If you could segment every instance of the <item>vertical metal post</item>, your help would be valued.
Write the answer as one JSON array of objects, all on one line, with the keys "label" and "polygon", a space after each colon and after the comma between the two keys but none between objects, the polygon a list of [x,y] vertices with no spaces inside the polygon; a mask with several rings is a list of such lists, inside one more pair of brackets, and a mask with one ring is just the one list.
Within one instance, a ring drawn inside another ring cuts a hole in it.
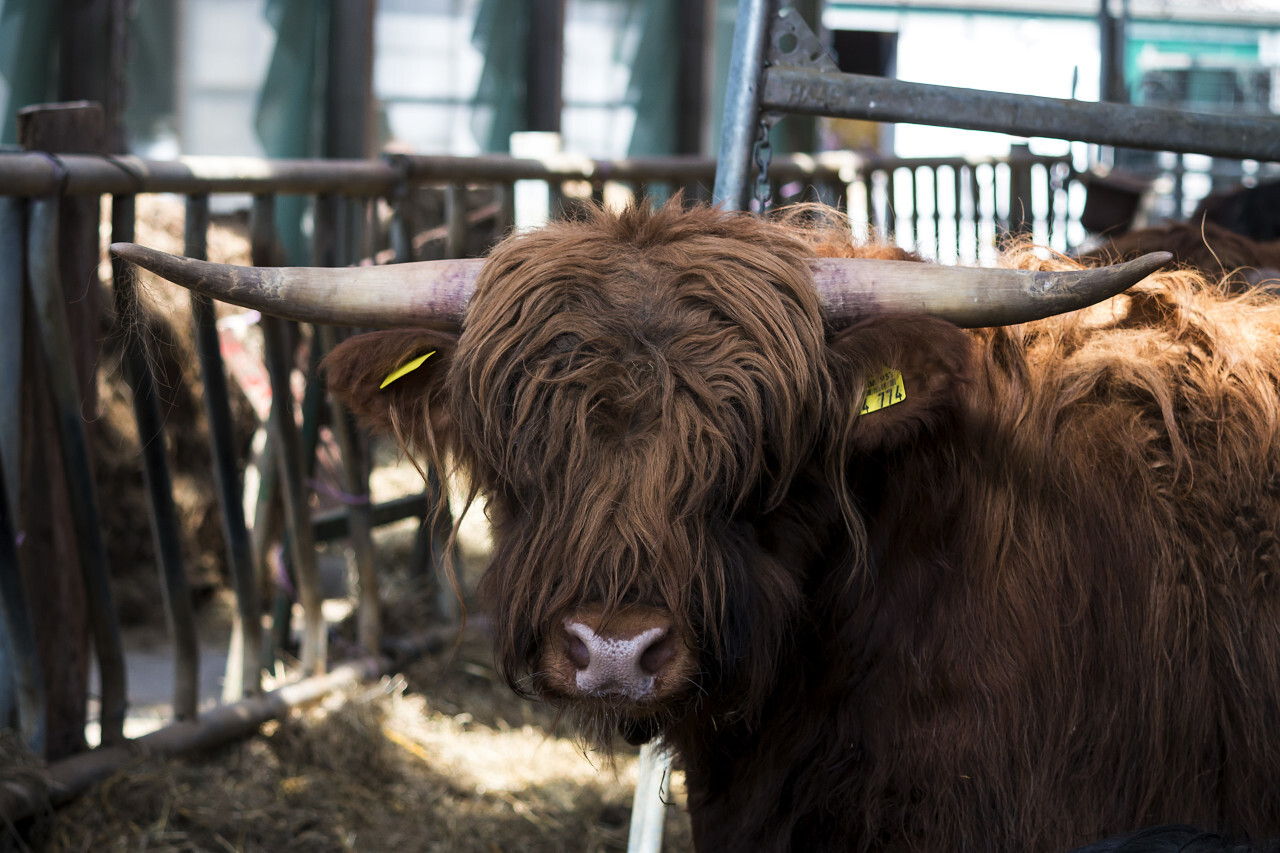
[{"label": "vertical metal post", "polygon": [[0,465],[8,474],[5,483],[10,510],[15,520],[18,516],[20,484],[22,357],[23,343],[23,283],[25,254],[23,244],[26,229],[24,200],[12,197],[0,197]]},{"label": "vertical metal post", "polygon": [[[271,423],[277,449],[284,504],[284,514],[304,622],[300,658],[304,675],[322,674],[327,664],[327,637],[322,611],[322,596],[303,472],[303,454],[293,406],[291,381],[293,349],[290,345],[290,331],[286,321],[264,314],[261,323],[264,336],[265,358],[272,388]],[[252,244],[254,263],[260,265],[273,254],[274,196],[260,195],[255,197],[253,213]]]},{"label": "vertical metal post", "polygon": [[[199,712],[199,650],[195,627],[195,614],[185,570],[182,563],[178,523],[168,465],[160,404],[143,337],[134,270],[120,258],[112,258],[112,267],[115,310],[123,328],[124,340],[124,373],[132,393],[134,414],[137,425],[162,594],[169,629],[175,645],[174,711],[177,720],[194,720]],[[112,213],[112,240],[130,242],[134,240],[135,196],[113,196]]]},{"label": "vertical metal post", "polygon": [[413,243],[417,230],[416,219],[413,210],[414,189],[410,187],[403,187],[397,196],[391,199],[394,211],[391,227],[391,238],[395,263],[411,262],[416,259]]},{"label": "vertical metal post", "polygon": [[952,170],[954,199],[953,222],[955,230],[954,246],[956,254],[956,262],[960,264],[962,253],[962,232],[964,220],[963,211],[963,174],[965,167],[957,164]]},{"label": "vertical metal post", "polygon": [[885,179],[885,193],[884,222],[883,229],[885,238],[891,240],[896,239],[898,230],[897,223],[896,191],[896,168],[891,164],[884,169]]},{"label": "vertical metal post", "polygon": [[917,251],[921,250],[920,242],[919,183],[919,168],[908,168],[910,195],[910,212],[909,217],[911,232],[912,248]]},{"label": "vertical metal post", "polygon": [[[237,605],[222,697],[227,703],[261,692],[262,631],[262,604],[246,524],[230,409],[230,399],[217,328],[213,300],[192,291],[191,302],[196,348],[200,363],[206,413],[209,425],[214,479],[218,489],[227,559]],[[210,219],[208,194],[188,197],[184,230],[184,253],[188,258],[207,259],[207,236]]]},{"label": "vertical metal post", "polygon": [[940,203],[941,199],[940,183],[942,167],[936,165],[930,168],[931,183],[933,237],[933,251],[935,260],[941,253],[942,240],[941,229],[942,216]]},{"label": "vertical metal post", "polygon": [[[20,585],[15,541],[20,490],[23,290],[25,219],[22,199],[0,196],[0,490],[4,491],[12,522],[8,528],[0,526],[0,535],[9,537],[8,546],[14,550],[12,565],[4,564],[0,571],[12,572]],[[0,673],[0,726],[12,719],[15,705],[15,694],[23,691],[19,669],[25,663],[9,635],[12,627],[0,609]],[[24,595],[14,605],[22,608],[29,624],[30,620]],[[31,663],[36,663],[34,640],[32,636]],[[2,474],[6,470],[12,472],[7,478]],[[13,661],[14,655],[19,655],[17,665]],[[9,578],[0,578],[1,584]]]},{"label": "vertical metal post", "polygon": [[747,210],[752,149],[757,133],[763,68],[767,42],[773,16],[774,0],[739,0],[726,92],[713,202],[731,210]]},{"label": "vertical metal post", "polygon": [[445,257],[449,259],[461,258],[465,255],[468,232],[468,215],[466,199],[466,185],[458,183],[451,183],[445,189],[445,211],[447,226],[447,235]]},{"label": "vertical metal post", "polygon": [[1046,167],[1044,171],[1046,188],[1046,239],[1049,245],[1053,245],[1059,230],[1057,224],[1057,197],[1058,191],[1055,176],[1055,167]]},{"label": "vertical metal post", "polygon": [[54,402],[57,437],[63,459],[72,522],[77,533],[76,546],[89,607],[88,613],[101,678],[101,742],[108,745],[122,742],[126,700],[124,656],[109,581],[105,545],[101,531],[97,497],[76,380],[69,360],[70,342],[62,285],[58,267],[59,250],[57,237],[59,198],[55,196],[32,200],[29,246],[31,297]]},{"label": "vertical metal post", "polygon": [[657,853],[661,850],[667,804],[670,799],[670,754],[660,747],[651,742],[641,747],[639,758],[638,776],[633,799],[632,814],[628,842],[628,853]]},{"label": "vertical metal post", "polygon": [[978,168],[974,165],[969,165],[969,186],[973,210],[975,261],[980,261],[982,257],[982,220],[981,187],[978,175]]},{"label": "vertical metal post", "polygon": [[707,119],[712,98],[710,83],[713,79],[715,0],[686,0],[677,6],[677,27],[679,74],[680,84],[677,88],[675,154],[700,155],[708,149]]},{"label": "vertical metal post", "polygon": [[559,133],[561,129],[565,11],[565,0],[529,0],[529,19],[526,78],[526,124],[529,130]]},{"label": "vertical metal post", "polygon": [[327,158],[365,158],[373,147],[373,121],[372,96],[375,0],[335,0],[330,5],[325,121],[323,152]]},{"label": "vertical metal post", "polygon": [[516,218],[515,183],[504,183],[497,185],[496,190],[498,194],[499,209],[497,234],[504,236],[509,233],[515,228]]},{"label": "vertical metal post", "polygon": [[[378,654],[381,641],[381,615],[372,536],[373,527],[368,477],[368,463],[362,442],[351,415],[335,400],[330,397],[331,425],[341,455],[343,470],[343,491],[349,496],[347,505],[348,529],[358,588],[357,609],[357,641],[369,654]],[[339,266],[350,262],[358,252],[344,241],[321,241],[318,236],[332,228],[332,209],[339,199],[322,197],[317,204],[317,259],[321,266]],[[339,336],[334,326],[316,326],[316,340],[314,344],[320,351],[329,352],[335,347]],[[317,387],[323,387],[321,379],[316,376]]]},{"label": "vertical metal post", "polygon": [[[357,642],[369,654],[378,654],[381,641],[380,601],[375,565],[372,535],[373,529],[368,479],[368,466],[362,443],[351,415],[335,401],[331,401],[332,420],[331,425],[341,453],[344,479],[343,490],[350,498],[347,508],[348,526],[358,582],[357,615]],[[337,332],[331,325],[316,328],[320,343],[327,352],[337,344]]]},{"label": "vertical metal post", "polygon": [[1033,196],[1031,170],[1031,158],[1029,147],[1024,143],[1012,144],[1009,160],[1009,205],[1008,228],[1011,235],[1031,235],[1034,228]]},{"label": "vertical metal post", "polygon": [[[46,703],[38,650],[31,614],[22,579],[16,545],[16,516],[9,501],[8,489],[0,487],[0,624],[5,632],[6,650],[11,659],[3,676],[7,678],[12,674],[17,697],[18,725],[24,741],[35,754],[44,754],[46,738]],[[5,480],[7,468],[0,462],[0,481]]]}]

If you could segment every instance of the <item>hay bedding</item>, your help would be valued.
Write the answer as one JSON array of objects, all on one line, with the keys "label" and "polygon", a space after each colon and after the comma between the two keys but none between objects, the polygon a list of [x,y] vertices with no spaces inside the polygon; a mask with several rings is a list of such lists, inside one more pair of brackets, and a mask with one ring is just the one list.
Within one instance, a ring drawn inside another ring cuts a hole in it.
[{"label": "hay bedding", "polygon": [[[15,848],[43,851],[152,851],[159,853],[198,851],[484,851],[608,851],[625,850],[635,778],[635,756],[621,755],[612,769],[583,751],[572,738],[551,734],[552,718],[545,708],[517,699],[494,676],[482,628],[468,628],[458,649],[422,660],[399,675],[348,693],[265,727],[259,736],[203,756],[171,761],[140,760],[69,806],[36,820]],[[690,850],[687,817],[679,806],[668,810],[666,851]],[[684,802],[678,775],[672,799]]]}]

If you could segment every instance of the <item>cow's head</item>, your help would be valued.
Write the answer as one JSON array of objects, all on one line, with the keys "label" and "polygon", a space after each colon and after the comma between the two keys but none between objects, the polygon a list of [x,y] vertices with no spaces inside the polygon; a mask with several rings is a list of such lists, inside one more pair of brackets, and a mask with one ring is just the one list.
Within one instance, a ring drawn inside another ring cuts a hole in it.
[{"label": "cow's head", "polygon": [[[488,498],[496,549],[480,589],[495,618],[498,659],[511,686],[581,711],[601,742],[619,728],[631,741],[643,741],[696,706],[711,707],[718,714],[747,714],[765,699],[808,595],[806,569],[822,556],[825,529],[856,551],[862,526],[845,480],[844,460],[855,449],[874,450],[907,440],[944,409],[962,380],[965,342],[955,326],[1021,320],[1093,302],[1141,276],[1159,262],[1085,279],[1087,295],[1069,291],[1058,274],[1002,271],[994,286],[1018,295],[1021,306],[993,308],[975,270],[934,296],[921,283],[956,271],[923,264],[818,259],[814,244],[790,228],[716,210],[671,204],[656,212],[643,206],[511,237],[496,248],[477,276],[473,295],[449,302],[444,323],[411,314],[425,298],[411,287],[382,297],[385,322],[415,327],[362,335],[340,345],[326,360],[330,390],[372,425],[390,433],[435,465],[454,459]],[[860,418],[867,381],[889,366],[905,374],[907,402]],[[429,353],[425,363],[389,382],[385,379]],[[453,291],[460,274],[449,266]]]}]

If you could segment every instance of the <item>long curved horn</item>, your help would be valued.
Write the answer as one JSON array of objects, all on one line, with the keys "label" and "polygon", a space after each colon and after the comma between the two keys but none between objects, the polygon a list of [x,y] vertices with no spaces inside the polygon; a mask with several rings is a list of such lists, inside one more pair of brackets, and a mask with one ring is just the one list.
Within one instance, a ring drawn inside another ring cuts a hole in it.
[{"label": "long curved horn", "polygon": [[332,268],[242,267],[183,258],[131,243],[112,243],[110,252],[163,278],[210,297],[277,316],[307,322],[377,328],[419,326],[430,320],[460,324],[484,260],[473,259],[419,262],[381,266]]},{"label": "long curved horn", "polygon": [[816,259],[809,262],[815,283],[831,319],[838,324],[871,313],[909,312],[929,314],[967,328],[1006,325],[1032,321],[1092,305],[1122,291],[1171,261],[1169,252],[1154,252],[1122,264],[1082,270],[1044,271],[953,267],[913,262],[863,259]]},{"label": "long curved horn", "polygon": [[[114,243],[111,252],[166,279],[219,300],[300,321],[384,328],[421,325],[426,320],[460,323],[484,260],[433,261],[370,267],[334,268],[240,267],[183,258],[130,243]],[[1006,325],[1034,320],[1092,305],[1127,288],[1170,261],[1172,254],[1158,251],[1121,264],[1084,270],[1058,271],[964,268],[911,262],[864,259],[815,259],[809,262],[814,281],[831,319],[837,323],[873,312],[910,312],[930,314],[965,327]]]}]

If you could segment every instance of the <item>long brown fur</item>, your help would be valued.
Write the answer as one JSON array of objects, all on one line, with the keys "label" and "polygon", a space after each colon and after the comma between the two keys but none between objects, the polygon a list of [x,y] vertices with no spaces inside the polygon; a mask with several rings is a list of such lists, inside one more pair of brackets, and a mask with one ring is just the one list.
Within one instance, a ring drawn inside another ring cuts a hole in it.
[{"label": "long brown fur", "polygon": [[[804,260],[842,245],[849,254],[885,252],[884,247],[853,248],[842,231],[768,222],[675,203],[654,212],[643,207],[511,238],[496,248],[455,345],[444,332],[397,332],[352,340],[329,356],[330,386],[368,419],[401,435],[436,465],[453,456],[490,498],[496,549],[482,589],[495,617],[497,657],[515,689],[545,696],[537,667],[550,628],[571,607],[642,605],[671,612],[700,664],[699,677],[647,721],[635,709],[589,707],[584,722],[602,743],[614,730],[657,729],[685,768],[698,850],[1054,851],[1154,823],[1191,823],[1240,835],[1280,834],[1280,307],[1261,295],[1232,296],[1191,271],[1160,273],[1102,306],[1034,324],[966,333],[929,317],[868,316],[837,332],[823,322]],[[866,379],[890,365],[904,373],[906,402],[859,417]],[[370,390],[400,361],[427,348],[446,349],[389,395]],[[1072,267],[1027,252],[1003,260],[1019,267]]]}]

